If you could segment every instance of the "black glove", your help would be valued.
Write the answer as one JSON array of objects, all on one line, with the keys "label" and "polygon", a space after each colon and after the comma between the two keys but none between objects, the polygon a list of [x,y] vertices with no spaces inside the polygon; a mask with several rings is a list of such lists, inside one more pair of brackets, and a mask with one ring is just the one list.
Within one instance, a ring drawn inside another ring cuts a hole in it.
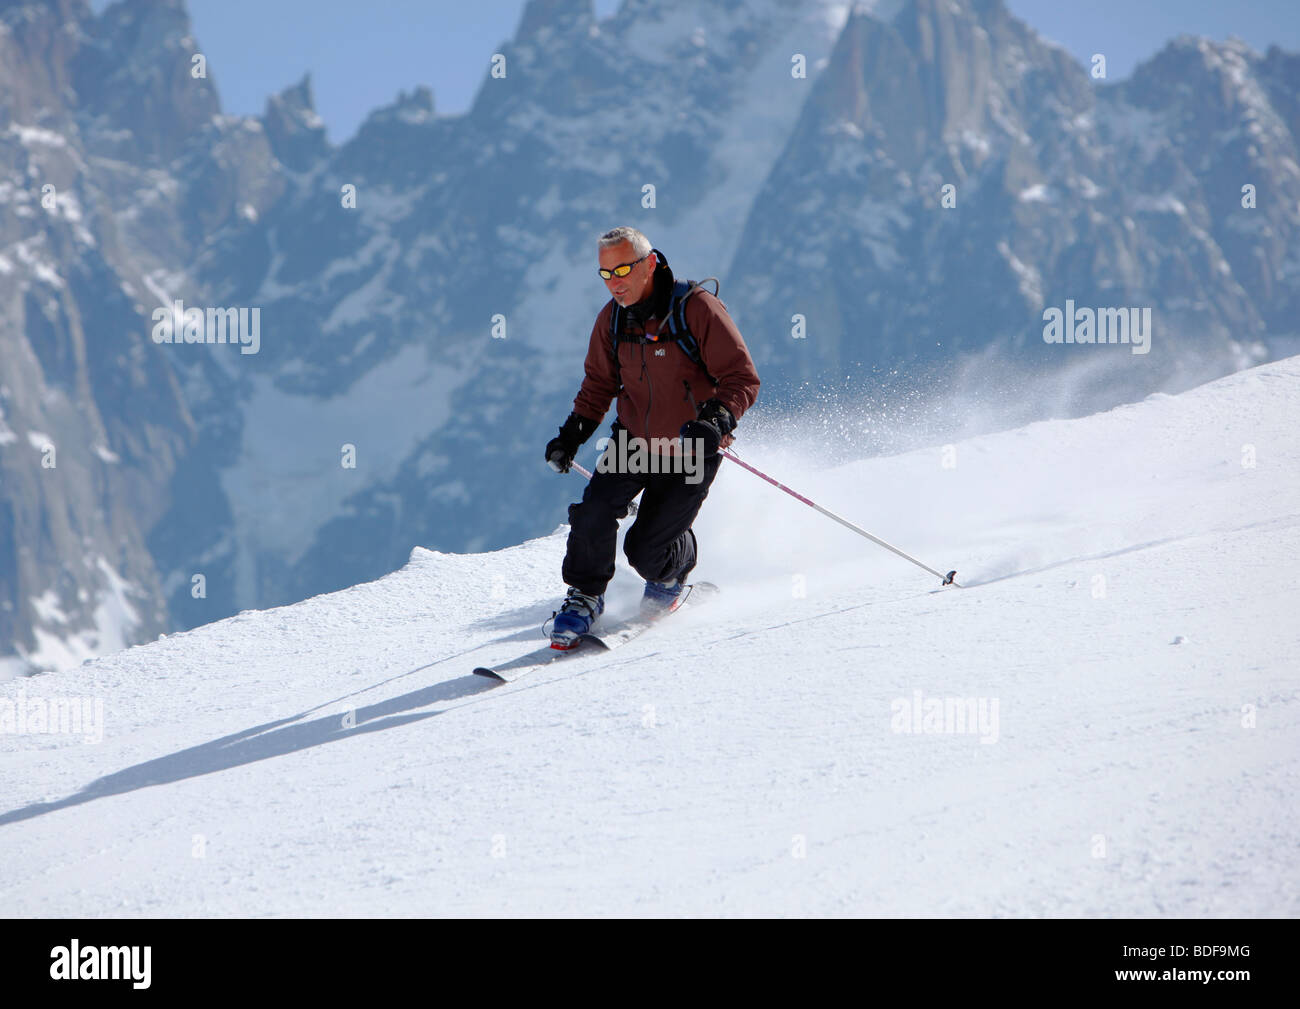
[{"label": "black glove", "polygon": [[559,429],[559,434],[547,444],[545,452],[546,461],[556,472],[567,473],[578,450],[596,428],[598,423],[573,412]]},{"label": "black glove", "polygon": [[702,448],[702,453],[706,458],[715,456],[724,437],[734,431],[736,423],[730,411],[717,399],[713,397],[700,406],[697,419],[684,424],[680,430],[684,451],[690,454],[698,446]]}]

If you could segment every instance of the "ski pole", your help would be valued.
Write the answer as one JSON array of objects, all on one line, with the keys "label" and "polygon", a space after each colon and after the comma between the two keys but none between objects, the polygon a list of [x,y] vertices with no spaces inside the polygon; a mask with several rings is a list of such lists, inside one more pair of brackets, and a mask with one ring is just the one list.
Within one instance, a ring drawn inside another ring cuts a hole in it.
[{"label": "ski pole", "polygon": [[769,483],[831,519],[932,574],[942,579],[942,584],[963,587],[954,581],[956,572],[953,570],[944,575],[906,553],[849,521],[821,506],[745,462],[728,450],[722,449],[720,454]]}]

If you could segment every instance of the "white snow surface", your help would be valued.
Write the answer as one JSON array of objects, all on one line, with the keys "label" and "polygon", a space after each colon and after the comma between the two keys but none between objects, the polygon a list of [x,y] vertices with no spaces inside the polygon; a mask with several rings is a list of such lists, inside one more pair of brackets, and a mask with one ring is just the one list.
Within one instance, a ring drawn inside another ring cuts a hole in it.
[{"label": "white snow surface", "polygon": [[[1300,357],[1088,418],[1047,422],[937,448],[812,472],[794,455],[751,444],[745,458],[938,568],[956,567],[966,588],[937,589],[938,582],[725,462],[699,520],[700,576],[720,583],[722,595],[607,655],[576,655],[505,686],[469,674],[532,648],[559,595],[564,531],[486,555],[449,555],[416,548],[405,568],[374,582],[270,611],[250,612],[64,671],[0,684],[0,837],[5,865],[0,904],[12,916],[279,916],[578,915],[1293,916],[1300,912],[1300,622],[1300,592],[1290,568],[1300,551],[1300,447],[1295,436]],[[17,704],[103,701],[102,735],[15,731]],[[972,699],[987,718],[972,732],[904,732],[900,709],[922,699]],[[622,563],[608,598],[614,615],[633,607],[641,583]]]}]

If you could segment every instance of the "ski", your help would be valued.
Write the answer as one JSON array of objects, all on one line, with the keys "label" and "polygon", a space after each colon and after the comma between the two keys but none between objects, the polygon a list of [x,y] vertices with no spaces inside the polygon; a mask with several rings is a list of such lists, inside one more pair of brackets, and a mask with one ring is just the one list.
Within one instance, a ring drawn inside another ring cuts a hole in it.
[{"label": "ski", "polygon": [[609,651],[629,642],[671,614],[681,611],[689,604],[696,607],[720,591],[712,582],[698,582],[687,585],[676,605],[665,613],[652,617],[637,616],[618,623],[606,630],[589,632],[579,637],[580,644],[571,649],[559,650],[546,645],[506,663],[491,667],[475,667],[473,674],[504,682],[512,682],[527,674],[565,659],[576,654],[594,655],[593,648],[603,651]]}]

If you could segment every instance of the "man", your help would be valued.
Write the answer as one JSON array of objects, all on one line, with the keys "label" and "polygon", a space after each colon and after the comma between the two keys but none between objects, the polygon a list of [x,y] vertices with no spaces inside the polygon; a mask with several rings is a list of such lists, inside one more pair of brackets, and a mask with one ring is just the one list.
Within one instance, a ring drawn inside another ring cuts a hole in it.
[{"label": "man", "polygon": [[691,527],[721,462],[717,449],[730,445],[736,422],[755,401],[760,382],[744,340],[721,301],[708,291],[677,284],[665,258],[638,229],[620,226],[598,239],[599,273],[612,297],[595,319],[585,360],[585,375],[571,415],[546,447],[546,461],[559,472],[567,472],[578,450],[600,424],[615,396],[618,401],[613,437],[579,503],[569,506],[570,532],[561,576],[570,588],[553,624],[552,643],[557,648],[572,648],[604,609],[604,590],[614,574],[618,524],[636,493],[643,493],[636,520],[625,536],[624,550],[633,568],[646,580],[642,611],[665,611],[673,606],[697,560],[697,543]]}]

